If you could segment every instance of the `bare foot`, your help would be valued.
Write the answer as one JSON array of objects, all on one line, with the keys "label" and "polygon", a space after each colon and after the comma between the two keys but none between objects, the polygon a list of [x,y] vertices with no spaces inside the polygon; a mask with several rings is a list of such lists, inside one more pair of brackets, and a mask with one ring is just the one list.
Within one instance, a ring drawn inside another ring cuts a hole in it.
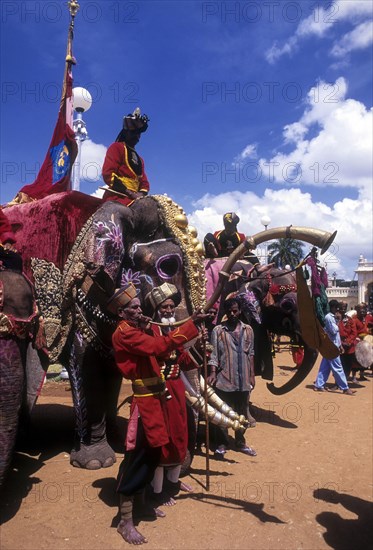
[{"label": "bare foot", "polygon": [[166,513],[162,510],[159,508],[155,508],[154,510],[156,517],[158,517],[162,518],[166,516]]},{"label": "bare foot", "polygon": [[176,505],[176,501],[173,497],[169,497],[163,504],[166,506],[172,506]]},{"label": "bare foot", "polygon": [[121,520],[117,528],[117,532],[120,533],[124,540],[130,544],[140,545],[148,542],[146,538],[136,529],[133,523],[132,519],[128,520]]},{"label": "bare foot", "polygon": [[356,392],[356,390],[346,389],[348,390],[343,390],[343,394],[350,395],[354,395]]},{"label": "bare foot", "polygon": [[193,492],[193,488],[189,485],[181,481],[180,482],[180,490],[186,492]]}]

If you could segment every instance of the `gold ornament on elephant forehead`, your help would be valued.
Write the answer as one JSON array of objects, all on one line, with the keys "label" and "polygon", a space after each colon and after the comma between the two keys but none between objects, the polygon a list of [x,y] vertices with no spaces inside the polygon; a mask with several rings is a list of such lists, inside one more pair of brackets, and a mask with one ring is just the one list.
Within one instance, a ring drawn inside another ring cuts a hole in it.
[{"label": "gold ornament on elephant forehead", "polygon": [[182,229],[186,229],[188,225],[188,221],[186,215],[184,214],[177,214],[174,219],[176,224],[178,228]]},{"label": "gold ornament on elephant forehead", "polygon": [[193,226],[189,226],[188,231],[193,238],[196,238],[198,234],[197,229]]}]

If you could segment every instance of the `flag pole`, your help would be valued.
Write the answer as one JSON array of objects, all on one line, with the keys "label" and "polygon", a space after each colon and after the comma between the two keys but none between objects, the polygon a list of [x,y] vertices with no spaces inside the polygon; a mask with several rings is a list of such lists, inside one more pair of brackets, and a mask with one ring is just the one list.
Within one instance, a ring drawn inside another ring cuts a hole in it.
[{"label": "flag pole", "polygon": [[[204,393],[205,407],[204,411],[205,415],[205,430],[206,448],[205,446],[206,452],[206,491],[209,492],[210,488],[210,478],[209,455],[209,428],[208,405],[208,396],[207,391],[208,387],[207,380],[208,375],[207,364],[206,345],[206,341],[203,337],[203,369],[205,381]],[[203,328],[205,328],[205,324],[203,322]]]}]

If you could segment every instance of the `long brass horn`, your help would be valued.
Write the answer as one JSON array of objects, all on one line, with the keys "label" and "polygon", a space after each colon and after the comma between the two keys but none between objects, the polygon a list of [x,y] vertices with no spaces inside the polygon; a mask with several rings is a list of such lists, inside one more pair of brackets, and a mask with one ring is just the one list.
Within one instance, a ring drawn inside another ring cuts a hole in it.
[{"label": "long brass horn", "polygon": [[242,257],[247,250],[253,250],[260,244],[269,240],[283,238],[291,238],[304,241],[321,248],[321,254],[325,253],[333,242],[338,231],[331,233],[313,228],[303,227],[291,226],[274,228],[266,230],[249,237],[234,250],[227,260],[223,268],[219,274],[219,282],[213,293],[204,308],[206,312],[213,306],[219,297],[226,281],[234,264]]},{"label": "long brass horn", "polygon": [[314,228],[291,226],[286,227],[280,227],[266,230],[256,234],[251,238],[254,242],[256,246],[268,240],[284,238],[290,238],[307,242],[320,248],[323,255],[328,249],[334,240],[337,233],[337,230],[332,233]]}]

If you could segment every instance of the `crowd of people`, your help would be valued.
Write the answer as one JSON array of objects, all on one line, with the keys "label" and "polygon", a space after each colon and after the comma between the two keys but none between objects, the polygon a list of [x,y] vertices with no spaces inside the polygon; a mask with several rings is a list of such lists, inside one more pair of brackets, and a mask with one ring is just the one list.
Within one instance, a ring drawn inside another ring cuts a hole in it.
[{"label": "crowd of people", "polygon": [[366,362],[360,358],[360,363],[356,356],[356,348],[368,335],[372,335],[373,329],[373,315],[367,311],[367,304],[363,303],[358,304],[353,310],[347,311],[347,303],[334,300],[329,301],[330,312],[325,316],[325,324],[324,328],[331,341],[335,344],[339,351],[339,355],[332,359],[322,358],[315,384],[315,391],[328,391],[326,384],[330,374],[332,373],[335,381],[335,384],[332,389],[340,389],[345,395],[353,395],[357,392],[350,388],[348,382],[355,384],[358,382],[357,375],[359,372],[359,381],[367,381],[364,371],[372,367],[368,358]]}]

